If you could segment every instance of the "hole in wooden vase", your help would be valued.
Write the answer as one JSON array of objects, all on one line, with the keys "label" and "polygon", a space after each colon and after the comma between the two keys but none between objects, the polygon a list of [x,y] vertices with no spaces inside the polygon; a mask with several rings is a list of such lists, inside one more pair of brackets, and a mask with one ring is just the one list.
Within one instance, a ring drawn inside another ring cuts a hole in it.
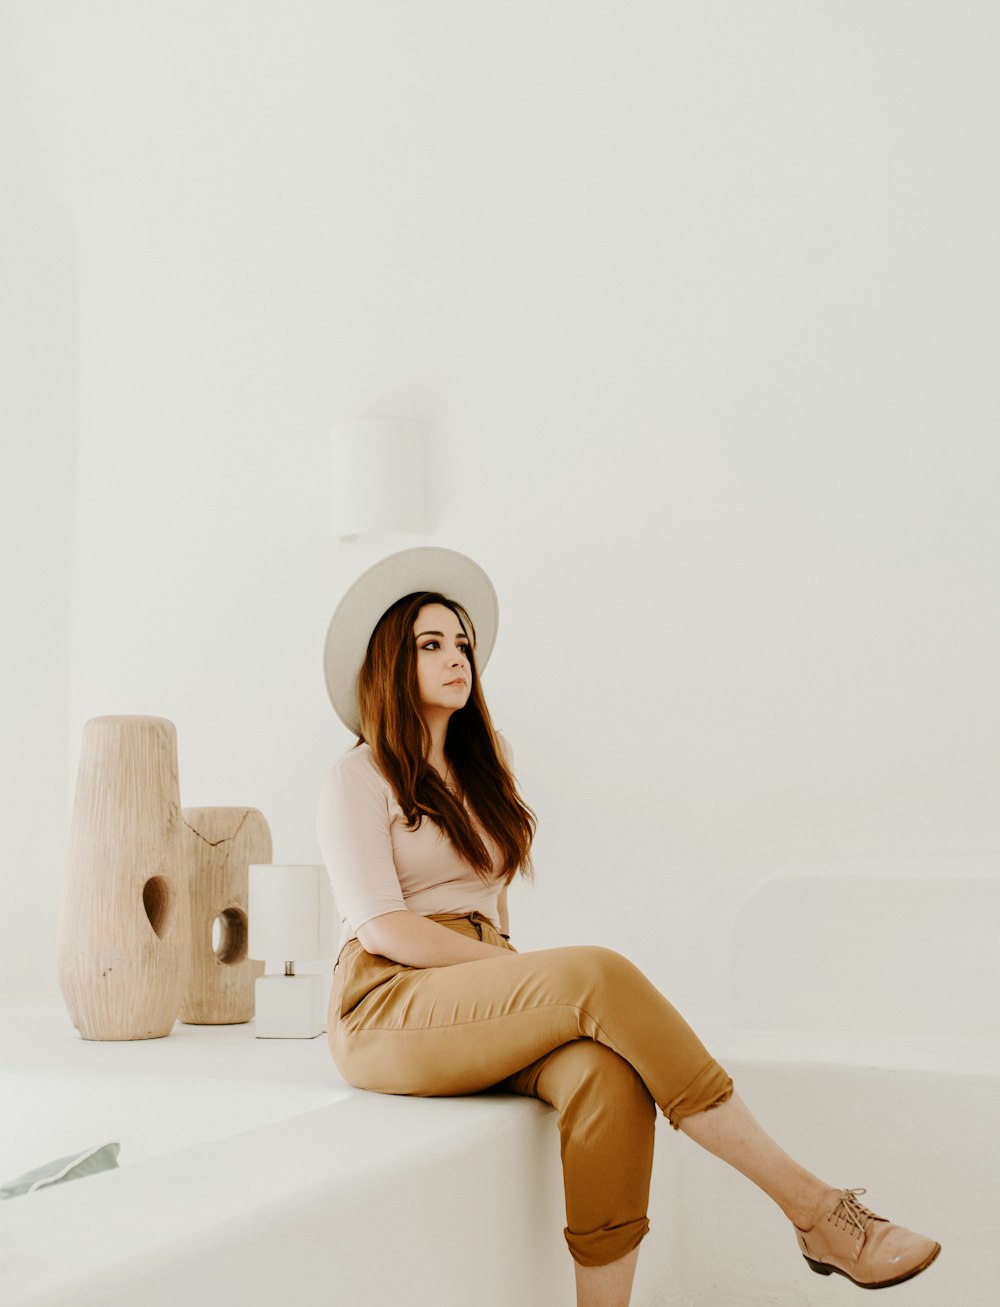
[{"label": "hole in wooden vase", "polygon": [[233,964],[240,962],[246,957],[248,940],[248,925],[246,916],[240,909],[229,908],[215,918],[212,930],[212,943],[215,954],[222,963]]},{"label": "hole in wooden vase", "polygon": [[155,875],[147,881],[143,888],[143,905],[150,924],[158,937],[162,937],[167,926],[170,914],[171,894],[169,884],[165,878]]}]

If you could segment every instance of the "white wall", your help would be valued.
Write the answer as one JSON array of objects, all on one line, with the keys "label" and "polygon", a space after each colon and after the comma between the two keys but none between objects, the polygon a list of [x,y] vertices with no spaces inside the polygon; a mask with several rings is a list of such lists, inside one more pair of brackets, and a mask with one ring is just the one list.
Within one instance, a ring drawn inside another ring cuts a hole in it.
[{"label": "white wall", "polygon": [[[501,601],[500,643],[484,679],[496,721],[514,740],[523,792],[539,814],[538,884],[513,893],[515,943],[604,942],[629,953],[690,1016],[716,1016],[725,996],[723,954],[740,899],[782,866],[856,855],[950,859],[997,849],[997,293],[997,9],[984,4],[330,3],[41,3],[6,5],[14,178],[43,188],[68,228],[44,279],[17,282],[18,315],[48,296],[55,340],[28,334],[20,371],[55,367],[72,412],[15,402],[11,427],[23,455],[5,499],[24,512],[42,477],[70,478],[77,433],[75,502],[45,500],[44,519],[64,546],[76,512],[71,591],[63,553],[30,565],[46,607],[35,635],[4,654],[6,679],[30,685],[4,749],[13,771],[38,743],[37,711],[50,710],[37,772],[23,777],[3,884],[0,966],[51,978],[60,863],[83,722],[101,713],[157,713],[177,724],[183,804],[251,804],[268,816],[277,860],[319,860],[312,822],[320,770],[351,742],[326,702],[320,658],[328,614],[357,569],[404,538],[335,547],[326,503],[332,418],[398,412],[434,421],[437,526],[430,540],[470,552],[492,573]],[[45,657],[69,688],[68,713],[37,683]],[[46,238],[13,222],[35,261]]]},{"label": "white wall", "polygon": [[[3,844],[0,878],[0,974],[7,984],[33,988],[53,968],[56,917],[70,828],[65,789],[67,746],[71,723],[69,684],[70,596],[77,420],[77,338],[74,261],[70,220],[58,197],[36,184],[25,171],[17,178],[0,176],[0,576],[0,834]],[[0,102],[0,120],[7,121]]]}]

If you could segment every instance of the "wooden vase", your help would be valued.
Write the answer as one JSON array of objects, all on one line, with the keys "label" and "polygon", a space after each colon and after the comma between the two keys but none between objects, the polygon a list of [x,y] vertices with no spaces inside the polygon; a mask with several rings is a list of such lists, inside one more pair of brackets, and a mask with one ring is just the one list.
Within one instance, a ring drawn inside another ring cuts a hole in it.
[{"label": "wooden vase", "polygon": [[71,824],[68,862],[58,932],[59,981],[69,1013],[81,1037],[92,1040],[138,1040],[168,1036],[178,1016],[185,985],[189,945],[175,726],[167,719],[144,716],[106,716],[85,723]]},{"label": "wooden vase", "polygon": [[254,1018],[255,980],[265,972],[265,962],[248,958],[248,864],[272,861],[272,838],[265,818],[258,810],[244,807],[184,808],[184,844],[189,912],[190,950],[189,969],[179,1017],[186,1024],[239,1024]]}]

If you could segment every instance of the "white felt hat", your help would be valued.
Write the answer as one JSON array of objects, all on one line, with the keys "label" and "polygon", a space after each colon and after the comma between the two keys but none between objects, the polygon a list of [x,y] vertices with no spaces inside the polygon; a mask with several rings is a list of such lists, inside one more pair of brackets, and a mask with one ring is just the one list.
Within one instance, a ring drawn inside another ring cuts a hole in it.
[{"label": "white felt hat", "polygon": [[357,697],[357,678],[364,661],[372,633],[380,618],[400,597],[419,591],[435,591],[463,606],[475,627],[475,662],[478,675],[482,673],[493,649],[498,626],[498,598],[489,577],[472,559],[454,550],[422,545],[389,555],[363,572],[342,596],[329,623],[324,652],[324,671],[329,697],[338,716],[353,733],[361,733]]}]

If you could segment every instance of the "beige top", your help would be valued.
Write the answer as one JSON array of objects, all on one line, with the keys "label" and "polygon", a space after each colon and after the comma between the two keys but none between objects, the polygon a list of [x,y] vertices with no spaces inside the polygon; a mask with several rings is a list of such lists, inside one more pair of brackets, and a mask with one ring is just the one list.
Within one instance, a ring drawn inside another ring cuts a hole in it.
[{"label": "beige top", "polygon": [[[376,766],[369,745],[362,744],[345,752],[324,774],[318,803],[317,836],[342,924],[338,953],[366,922],[389,912],[408,910],[421,914],[481,912],[499,928],[497,897],[503,886],[501,852],[467,803],[466,809],[492,857],[497,878],[486,883],[462,856],[434,820],[422,814],[419,826],[411,831],[389,783]],[[507,738],[496,732],[509,767],[513,765],[513,754]]]}]

